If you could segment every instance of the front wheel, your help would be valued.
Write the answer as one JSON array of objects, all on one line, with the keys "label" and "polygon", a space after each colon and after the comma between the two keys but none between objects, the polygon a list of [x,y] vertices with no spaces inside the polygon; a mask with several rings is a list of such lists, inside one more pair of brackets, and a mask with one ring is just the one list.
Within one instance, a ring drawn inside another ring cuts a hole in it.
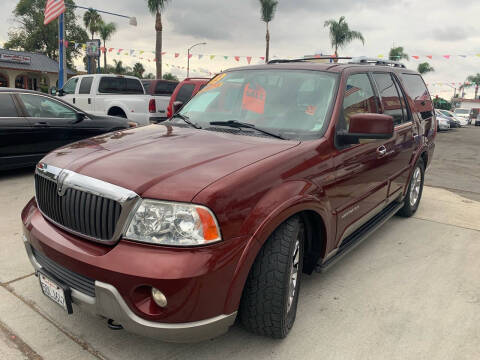
[{"label": "front wheel", "polygon": [[418,209],[421,198],[423,191],[424,180],[425,166],[423,160],[420,159],[415,166],[412,175],[408,189],[404,201],[404,205],[398,213],[400,216],[407,217],[411,217]]},{"label": "front wheel", "polygon": [[287,336],[295,321],[303,265],[304,243],[304,227],[299,217],[295,216],[289,219],[278,227],[265,244],[259,253],[251,270],[246,283],[240,306],[240,320],[249,331],[274,338],[283,338]]}]

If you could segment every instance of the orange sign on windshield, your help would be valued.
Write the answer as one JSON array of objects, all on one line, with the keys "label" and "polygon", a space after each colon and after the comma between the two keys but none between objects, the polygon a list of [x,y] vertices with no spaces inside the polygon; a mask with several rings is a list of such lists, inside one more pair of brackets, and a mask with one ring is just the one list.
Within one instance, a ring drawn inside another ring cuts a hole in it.
[{"label": "orange sign on windshield", "polygon": [[259,85],[252,87],[249,82],[245,87],[243,96],[242,105],[242,109],[243,109],[260,114],[263,114],[265,105],[266,97],[266,92],[264,88]]}]

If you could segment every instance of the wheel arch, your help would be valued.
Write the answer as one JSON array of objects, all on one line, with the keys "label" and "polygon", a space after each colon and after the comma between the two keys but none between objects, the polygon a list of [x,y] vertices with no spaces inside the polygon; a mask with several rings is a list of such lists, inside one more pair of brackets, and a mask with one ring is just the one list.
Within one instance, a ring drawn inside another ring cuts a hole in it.
[{"label": "wheel arch", "polygon": [[117,116],[122,117],[121,114],[125,115],[125,118],[129,119],[128,118],[128,113],[121,106],[116,104],[113,104],[109,106],[109,110],[107,111],[107,115],[112,116]]},{"label": "wheel arch", "polygon": [[261,249],[272,234],[283,222],[294,216],[300,216],[305,225],[306,237],[303,271],[308,274],[312,273],[319,259],[325,255],[329,225],[327,218],[327,211],[318,207],[318,200],[315,200],[306,198],[293,204],[284,204],[281,209],[273,213],[263,222],[261,227],[249,238],[238,263],[228,293],[224,309],[225,313],[230,313],[238,309],[245,284],[249,273]]}]

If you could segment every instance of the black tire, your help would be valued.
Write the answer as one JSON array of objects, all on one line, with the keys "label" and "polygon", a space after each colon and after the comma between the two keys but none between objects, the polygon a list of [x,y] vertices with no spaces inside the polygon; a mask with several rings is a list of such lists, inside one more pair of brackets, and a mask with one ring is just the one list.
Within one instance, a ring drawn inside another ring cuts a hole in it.
[{"label": "black tire", "polygon": [[[423,190],[424,181],[425,173],[425,167],[424,163],[422,159],[420,159],[415,166],[410,180],[406,195],[404,201],[404,206],[399,210],[398,215],[405,217],[411,217],[417,211],[422,196]],[[421,178],[420,177],[419,189],[414,191],[418,194],[415,201],[413,201],[412,197],[416,197],[412,193],[412,188],[414,187],[414,183],[416,183],[416,174],[417,170],[419,171]]]},{"label": "black tire", "polygon": [[[304,227],[299,217],[295,216],[289,219],[278,227],[265,244],[259,253],[250,271],[243,293],[240,309],[240,319],[246,329],[254,333],[275,338],[283,338],[287,336],[295,321],[303,265],[304,243]],[[292,270],[294,262],[297,261],[297,273],[295,286],[291,286]],[[294,288],[293,298],[289,296],[289,291]],[[295,256],[297,251],[299,256]]]}]

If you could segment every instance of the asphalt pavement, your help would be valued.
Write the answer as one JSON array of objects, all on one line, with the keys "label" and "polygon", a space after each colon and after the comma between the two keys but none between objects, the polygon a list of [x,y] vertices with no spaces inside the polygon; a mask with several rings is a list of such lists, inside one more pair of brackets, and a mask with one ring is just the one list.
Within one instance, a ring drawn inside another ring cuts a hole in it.
[{"label": "asphalt pavement", "polygon": [[0,322],[0,359],[243,359],[479,359],[480,350],[480,245],[480,127],[471,127],[439,134],[434,161],[426,176],[426,185],[420,208],[414,217],[407,219],[394,217],[379,230],[325,273],[303,277],[296,324],[286,340],[274,340],[249,334],[239,325],[235,325],[223,337],[197,344],[168,344],[118,331],[109,331],[105,320],[76,311],[70,316],[40,293],[38,281],[26,256],[21,238],[20,211],[33,194],[32,169],[0,173]]}]

